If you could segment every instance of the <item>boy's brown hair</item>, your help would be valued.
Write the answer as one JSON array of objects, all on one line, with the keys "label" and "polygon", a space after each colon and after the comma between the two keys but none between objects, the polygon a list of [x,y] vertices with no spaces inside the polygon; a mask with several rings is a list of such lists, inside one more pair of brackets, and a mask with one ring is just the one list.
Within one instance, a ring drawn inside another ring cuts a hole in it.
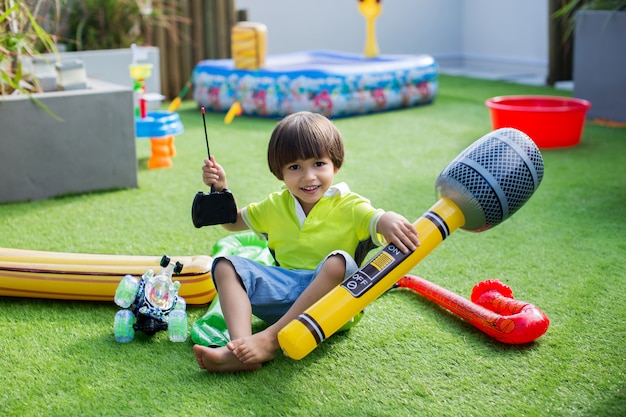
[{"label": "boy's brown hair", "polygon": [[321,114],[303,111],[288,115],[278,123],[272,133],[268,147],[268,163],[270,170],[279,180],[283,180],[282,170],[285,165],[300,159],[316,158],[329,157],[338,170],[344,161],[344,147],[340,132],[330,120]]}]

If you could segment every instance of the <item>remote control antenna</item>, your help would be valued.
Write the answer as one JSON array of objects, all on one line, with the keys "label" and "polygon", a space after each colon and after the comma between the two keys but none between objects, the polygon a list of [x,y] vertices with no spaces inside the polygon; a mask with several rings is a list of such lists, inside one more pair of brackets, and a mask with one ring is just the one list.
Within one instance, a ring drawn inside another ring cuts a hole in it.
[{"label": "remote control antenna", "polygon": [[205,109],[203,105],[201,108],[201,111],[203,120],[204,130],[206,143],[207,149],[208,158],[210,159],[210,152],[208,138],[207,130],[206,126],[205,113]]}]

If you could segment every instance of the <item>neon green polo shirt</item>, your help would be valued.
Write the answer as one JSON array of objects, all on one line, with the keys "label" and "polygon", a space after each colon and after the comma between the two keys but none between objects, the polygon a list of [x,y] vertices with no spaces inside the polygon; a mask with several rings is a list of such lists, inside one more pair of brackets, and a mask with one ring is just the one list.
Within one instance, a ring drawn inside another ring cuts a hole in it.
[{"label": "neon green polo shirt", "polygon": [[251,230],[261,236],[267,236],[268,247],[272,250],[279,265],[289,269],[315,269],[324,258],[334,250],[343,250],[354,256],[358,243],[370,239],[377,246],[384,244],[383,238],[376,233],[377,222],[384,211],[372,207],[368,199],[350,191],[346,183],[340,183],[330,188],[306,217],[300,204],[286,188],[271,194],[265,200],[250,204],[242,209],[243,220]]}]

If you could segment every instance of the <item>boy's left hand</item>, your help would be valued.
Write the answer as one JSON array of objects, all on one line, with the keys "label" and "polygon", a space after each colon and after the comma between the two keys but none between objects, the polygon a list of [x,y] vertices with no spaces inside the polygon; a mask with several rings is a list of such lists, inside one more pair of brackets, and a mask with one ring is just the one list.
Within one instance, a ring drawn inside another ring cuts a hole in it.
[{"label": "boy's left hand", "polygon": [[417,231],[411,222],[410,222],[404,217],[394,212],[389,211],[384,213],[378,221],[377,231],[384,236],[387,241],[394,244],[404,253],[415,250],[420,244]]}]

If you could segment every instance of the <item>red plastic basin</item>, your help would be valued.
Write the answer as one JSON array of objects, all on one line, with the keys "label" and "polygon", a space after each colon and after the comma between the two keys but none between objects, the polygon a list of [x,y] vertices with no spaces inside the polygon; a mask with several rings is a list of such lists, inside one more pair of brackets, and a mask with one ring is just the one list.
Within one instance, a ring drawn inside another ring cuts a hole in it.
[{"label": "red plastic basin", "polygon": [[591,106],[590,102],[582,99],[552,96],[500,96],[487,99],[485,103],[490,111],[493,130],[504,127],[512,127],[523,131],[536,143],[539,148],[551,148],[575,146],[580,142],[584,125],[586,113]]}]

